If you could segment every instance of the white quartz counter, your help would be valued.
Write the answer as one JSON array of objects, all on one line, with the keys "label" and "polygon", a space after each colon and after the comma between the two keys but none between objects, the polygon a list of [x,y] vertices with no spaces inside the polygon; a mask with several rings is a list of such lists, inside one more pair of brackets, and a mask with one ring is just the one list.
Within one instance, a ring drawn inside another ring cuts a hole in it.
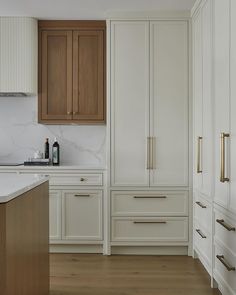
[{"label": "white quartz counter", "polygon": [[5,203],[32,189],[41,184],[45,182],[50,179],[46,176],[44,176],[36,174],[23,174],[1,173],[0,176],[0,203]]}]

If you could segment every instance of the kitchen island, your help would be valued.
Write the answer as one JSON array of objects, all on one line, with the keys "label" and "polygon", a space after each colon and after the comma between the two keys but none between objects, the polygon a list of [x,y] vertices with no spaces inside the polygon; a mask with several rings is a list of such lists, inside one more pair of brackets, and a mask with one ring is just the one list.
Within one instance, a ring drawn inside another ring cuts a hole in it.
[{"label": "kitchen island", "polygon": [[49,295],[49,204],[48,177],[38,175],[5,173],[0,175],[0,295]]}]

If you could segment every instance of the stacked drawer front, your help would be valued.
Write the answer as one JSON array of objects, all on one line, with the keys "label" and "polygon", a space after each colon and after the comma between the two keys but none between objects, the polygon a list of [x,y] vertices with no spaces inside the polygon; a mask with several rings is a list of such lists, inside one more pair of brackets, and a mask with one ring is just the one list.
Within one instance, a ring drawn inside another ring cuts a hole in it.
[{"label": "stacked drawer front", "polygon": [[232,292],[232,294],[235,294],[236,286],[236,270],[235,272],[236,264],[236,220],[235,220],[216,210],[215,211],[215,253],[214,260],[215,258],[214,273],[216,278],[218,282],[220,282]]},{"label": "stacked drawer front", "polygon": [[187,192],[147,192],[117,191],[113,191],[111,199],[112,223],[112,242],[127,242],[131,241],[136,242],[176,242],[188,242],[188,196]]},{"label": "stacked drawer front", "polygon": [[193,235],[194,241],[194,248],[197,252],[199,255],[202,262],[209,271],[211,267],[212,263],[212,209],[212,205],[203,198],[198,194],[195,195],[194,206],[194,231]]}]

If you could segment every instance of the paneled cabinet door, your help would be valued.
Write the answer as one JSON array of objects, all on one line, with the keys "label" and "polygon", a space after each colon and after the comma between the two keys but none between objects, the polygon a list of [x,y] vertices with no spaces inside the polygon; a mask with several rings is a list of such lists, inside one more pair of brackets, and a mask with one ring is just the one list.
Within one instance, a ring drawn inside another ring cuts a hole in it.
[{"label": "paneled cabinet door", "polygon": [[103,238],[102,223],[103,225],[102,202],[102,191],[84,190],[71,191],[67,190],[69,191],[64,191],[62,198],[62,222],[63,226],[62,230],[63,240],[88,240],[101,241]]},{"label": "paneled cabinet door", "polygon": [[49,232],[50,240],[60,240],[61,238],[61,191],[57,191],[51,190],[49,194]]},{"label": "paneled cabinet door", "polygon": [[149,186],[149,171],[147,168],[147,148],[149,132],[149,22],[143,21],[115,21],[111,23],[111,155],[112,185],[137,186]]},{"label": "paneled cabinet door", "polygon": [[83,31],[73,31],[73,120],[84,120],[89,121],[104,120],[105,116],[104,87],[104,38],[103,31]]},{"label": "paneled cabinet door", "polygon": [[189,70],[188,65],[189,54],[188,49],[188,23],[185,21],[155,21],[151,23],[151,30],[150,34],[151,38],[150,75],[150,134],[152,138],[153,157],[152,158],[151,181],[152,186],[164,185],[183,186],[188,185],[188,84],[189,80],[188,75]]},{"label": "paneled cabinet door", "polygon": [[204,2],[204,4],[199,11],[194,17],[193,22],[193,58],[194,62],[193,66],[194,70],[193,80],[194,104],[194,182],[194,188],[210,199],[212,198],[212,186],[213,164],[213,139],[212,135],[213,127],[212,106],[213,108],[212,93],[212,18],[211,1],[209,0]]},{"label": "paneled cabinet door", "polygon": [[39,103],[39,119],[46,120],[61,120],[72,119],[72,112],[71,114],[72,106],[72,31],[58,31],[42,31],[41,42],[41,64],[38,65],[42,67],[39,75],[42,82],[38,84],[41,85],[41,103]]},{"label": "paneled cabinet door", "polygon": [[[214,83],[215,103],[214,101],[215,109],[215,175],[215,201],[225,208],[228,208],[229,192],[229,185],[228,181],[220,181],[221,176],[229,177],[229,165],[230,157],[228,151],[230,137],[221,138],[221,133],[230,134],[230,119],[229,115],[230,111],[230,47],[230,0],[214,0],[214,58],[215,62],[214,67],[214,75],[215,79]],[[225,149],[223,157],[222,155],[222,144],[225,140]],[[222,160],[226,160],[224,164]],[[224,173],[221,175],[222,170]]]}]

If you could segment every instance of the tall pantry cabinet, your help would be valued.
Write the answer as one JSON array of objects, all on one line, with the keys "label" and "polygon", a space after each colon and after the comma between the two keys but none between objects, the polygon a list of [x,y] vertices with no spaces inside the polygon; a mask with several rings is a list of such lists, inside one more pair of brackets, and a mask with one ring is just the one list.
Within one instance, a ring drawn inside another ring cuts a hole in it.
[{"label": "tall pantry cabinet", "polygon": [[167,20],[110,20],[110,133],[111,139],[110,146],[111,168],[110,182],[111,208],[111,246],[117,246],[164,246],[184,246],[186,251],[188,244],[188,156],[189,132],[188,128],[189,88],[188,19],[183,19]]},{"label": "tall pantry cabinet", "polygon": [[193,16],[192,22],[193,58],[193,145],[193,196],[194,194],[193,203],[194,214],[193,223],[193,247],[199,258],[211,275],[212,273],[212,209],[213,187],[213,113],[212,68],[213,64],[212,39],[212,0],[204,0],[195,12]]},{"label": "tall pantry cabinet", "polygon": [[235,33],[236,21],[236,4],[234,0],[203,0],[197,2],[193,14],[193,83],[194,105],[194,199],[194,249],[211,276],[217,283],[219,288],[223,295],[236,295],[236,151],[236,63],[236,37]]}]

